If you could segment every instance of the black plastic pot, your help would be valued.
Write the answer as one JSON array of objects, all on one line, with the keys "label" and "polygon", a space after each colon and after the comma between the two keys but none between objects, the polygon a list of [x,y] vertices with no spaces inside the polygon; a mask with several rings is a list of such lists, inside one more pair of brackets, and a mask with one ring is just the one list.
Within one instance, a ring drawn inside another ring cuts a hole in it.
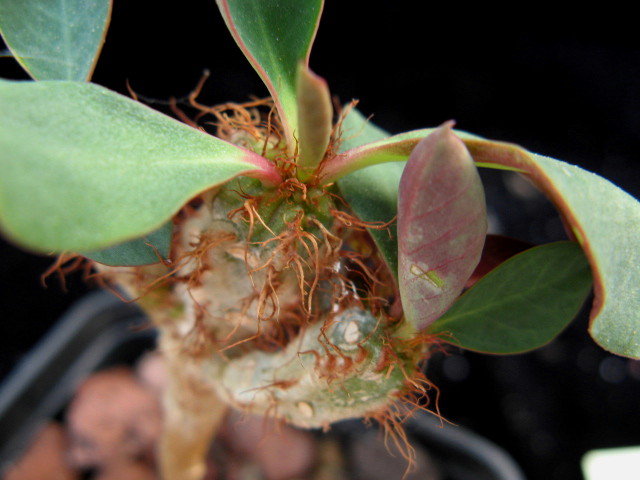
[{"label": "black plastic pot", "polygon": [[22,453],[33,435],[44,422],[59,415],[71,398],[77,386],[91,372],[113,365],[131,363],[145,351],[153,348],[155,335],[154,331],[148,328],[149,322],[135,306],[126,304],[107,292],[98,291],[90,294],[73,306],[11,373],[0,387],[0,475]]},{"label": "black plastic pot", "polygon": [[[130,364],[154,346],[155,334],[144,315],[133,305],[127,305],[107,292],[96,292],[87,296],[68,311],[54,328],[15,369],[0,388],[0,475],[21,454],[40,425],[50,419],[61,415],[79,383],[93,371],[115,365]],[[406,425],[414,445],[421,445],[438,464],[438,468],[446,480],[524,480],[524,476],[513,460],[499,447],[461,427],[443,424],[433,416],[425,414],[417,416]],[[336,425],[333,431],[344,437],[344,445],[356,441],[365,428],[361,422],[351,421]]]}]

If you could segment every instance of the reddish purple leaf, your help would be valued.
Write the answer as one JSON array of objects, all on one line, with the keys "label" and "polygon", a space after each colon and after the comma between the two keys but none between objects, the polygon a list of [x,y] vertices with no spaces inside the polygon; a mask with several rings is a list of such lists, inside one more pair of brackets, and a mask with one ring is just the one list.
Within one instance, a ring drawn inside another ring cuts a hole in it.
[{"label": "reddish purple leaf", "polygon": [[398,215],[399,281],[403,307],[408,321],[418,328],[424,328],[436,320],[456,300],[480,260],[487,229],[486,208],[483,187],[472,158],[463,143],[452,131],[452,122],[441,127],[419,142],[411,154],[401,178],[399,190]]}]

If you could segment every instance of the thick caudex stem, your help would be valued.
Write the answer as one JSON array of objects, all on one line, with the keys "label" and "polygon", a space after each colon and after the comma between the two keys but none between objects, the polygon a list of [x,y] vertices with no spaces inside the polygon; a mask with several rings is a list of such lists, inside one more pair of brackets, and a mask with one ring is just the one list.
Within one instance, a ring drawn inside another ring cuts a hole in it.
[{"label": "thick caudex stem", "polygon": [[161,333],[160,349],[166,358],[171,383],[165,397],[166,429],[162,449],[164,479],[199,479],[203,472],[205,451],[228,405],[245,412],[271,415],[302,427],[323,427],[345,418],[364,417],[382,419],[396,428],[397,416],[388,417],[395,402],[425,388],[418,366],[427,353],[424,342],[415,342],[416,332],[390,308],[397,295],[394,283],[366,233],[347,212],[342,212],[329,189],[308,186],[293,178],[276,189],[267,190],[250,180],[226,186],[192,201],[176,218],[171,262],[147,267],[101,267],[99,275],[107,282],[119,284],[145,308]]},{"label": "thick caudex stem", "polygon": [[403,394],[407,380],[407,372],[413,372],[417,351],[395,351],[402,338],[410,333],[397,327],[383,326],[380,319],[362,308],[351,308],[335,314],[329,314],[326,320],[318,322],[306,328],[283,349],[274,353],[254,351],[221,366],[219,362],[211,361],[206,368],[217,376],[216,386],[220,396],[233,406],[245,411],[276,416],[301,427],[327,427],[330,423],[348,418],[371,416],[384,409],[393,398]]},{"label": "thick caudex stem", "polygon": [[205,384],[193,381],[199,377],[188,371],[196,365],[183,364],[181,355],[164,354],[168,370],[169,384],[164,395],[164,431],[160,447],[160,467],[164,479],[199,480],[203,478],[206,472],[205,458],[214,435],[221,423],[227,410],[226,404],[218,399],[214,391]]},{"label": "thick caudex stem", "polygon": [[253,114],[235,106],[233,115],[213,110],[227,138],[242,138],[249,147],[268,150],[286,178],[277,188],[267,188],[252,179],[239,179],[193,200],[174,219],[174,235],[170,262],[144,267],[99,267],[99,276],[109,284],[117,284],[146,310],[161,333],[160,348],[166,359],[171,383],[165,397],[166,429],[162,447],[164,480],[197,480],[204,472],[203,457],[228,405],[245,412],[274,416],[302,427],[324,427],[343,419],[361,417],[380,419],[396,438],[405,438],[398,426],[406,409],[397,407],[402,398],[410,408],[420,408],[414,396],[430,387],[418,368],[428,349],[402,317],[396,285],[364,227],[385,229],[387,225],[368,225],[354,217],[330,187],[299,181],[290,162],[281,159],[279,138],[268,121],[266,130],[252,128]]}]

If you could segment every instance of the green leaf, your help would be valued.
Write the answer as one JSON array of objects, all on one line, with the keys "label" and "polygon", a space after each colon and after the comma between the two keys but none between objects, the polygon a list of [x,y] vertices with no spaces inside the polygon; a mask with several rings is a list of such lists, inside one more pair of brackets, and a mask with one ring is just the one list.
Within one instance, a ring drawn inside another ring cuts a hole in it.
[{"label": "green leaf", "polygon": [[520,353],[537,348],[547,343],[557,336],[578,313],[591,289],[591,275],[588,261],[577,242],[558,242],[532,248],[509,259],[480,280],[470,289],[441,317],[428,328],[429,333],[444,334],[443,339],[463,348],[487,353],[506,354]]},{"label": "green leaf", "polygon": [[482,183],[472,158],[461,139],[452,132],[451,125],[444,125],[422,140],[413,150],[406,165],[400,182],[398,207],[399,285],[405,317],[416,328],[421,329],[433,323],[458,297],[480,260],[487,229],[486,205]]},{"label": "green leaf", "polygon": [[90,252],[80,252],[85,256],[99,263],[114,266],[126,266],[147,265],[157,263],[163,260],[167,260],[169,256],[171,244],[173,228],[173,222],[168,222],[159,229],[143,237],[136,239],[102,250]]},{"label": "green leaf", "polygon": [[297,92],[299,64],[308,65],[310,51],[317,29],[323,6],[323,0],[217,0],[220,10],[229,29],[240,48],[266,85],[276,104],[291,152],[295,149],[295,139],[298,135],[298,115]]},{"label": "green leaf", "polygon": [[554,203],[562,215],[572,234],[580,243],[589,260],[593,272],[595,297],[591,315],[590,332],[596,342],[609,352],[640,359],[640,290],[637,285],[640,280],[640,202],[602,177],[563,162],[531,153],[514,145],[468,137],[465,142],[475,160],[487,166],[512,169],[526,174]]},{"label": "green leaf", "polygon": [[[337,181],[341,196],[349,205],[358,218],[366,222],[385,224],[394,220],[397,214],[398,187],[404,166],[404,163],[388,163],[367,168],[353,173]],[[368,228],[368,233],[372,236],[393,276],[397,279],[398,267],[397,227],[395,222],[383,229]]]},{"label": "green leaf", "polygon": [[[398,188],[405,163],[386,163],[358,170],[339,179],[337,183],[341,196],[349,205],[358,218],[368,222],[379,222],[386,223],[394,219],[397,213]],[[340,151],[344,152],[364,144],[385,138],[389,134],[365,119],[359,111],[352,109],[344,119],[342,141]],[[398,263],[397,227],[394,223],[387,229],[368,229],[393,275],[397,280]]]},{"label": "green leaf", "polygon": [[7,45],[27,72],[36,80],[70,80],[85,81],[90,78],[103,43],[110,17],[111,0],[0,0],[0,29]]},{"label": "green leaf", "polygon": [[93,84],[74,82],[16,82],[0,81],[0,179],[0,224],[10,238],[26,247],[40,252],[61,251],[92,251],[140,237],[161,227],[191,198],[201,192],[241,174],[256,176],[275,183],[280,179],[275,167],[264,158],[180,123],[130,99]]}]

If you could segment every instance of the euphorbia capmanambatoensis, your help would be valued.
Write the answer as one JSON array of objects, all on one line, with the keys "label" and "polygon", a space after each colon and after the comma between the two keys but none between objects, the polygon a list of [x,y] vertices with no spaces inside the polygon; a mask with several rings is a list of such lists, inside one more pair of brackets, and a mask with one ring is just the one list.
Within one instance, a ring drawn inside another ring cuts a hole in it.
[{"label": "euphorbia capmanambatoensis", "polygon": [[[188,126],[89,82],[109,19],[109,0],[73,1],[75,15],[57,18],[35,36],[27,35],[48,6],[35,0],[0,4],[0,27],[9,48],[37,82],[0,81],[0,169],[0,224],[9,238],[38,252],[76,252],[92,260],[99,278],[141,304],[161,333],[160,342],[171,380],[165,397],[166,424],[160,463],[166,479],[198,479],[204,474],[204,453],[228,405],[246,412],[273,415],[303,427],[323,427],[346,417],[378,418],[395,440],[404,440],[401,422],[432,386],[420,371],[433,346],[448,343],[475,350],[509,354],[534,349],[552,339],[575,315],[595,281],[591,333],[600,345],[623,356],[640,357],[637,322],[640,300],[635,284],[640,224],[639,203],[606,180],[559,161],[535,155],[513,145],[488,141],[453,129],[453,124],[391,136],[369,123],[349,104],[335,113],[325,81],[309,69],[309,54],[323,6],[322,0],[218,0],[219,8],[234,38],[270,91],[270,99],[211,107],[198,103],[198,88],[189,101],[199,112],[194,119],[175,109]],[[477,166],[513,170],[529,177],[557,205],[572,240],[529,249],[501,264],[460,296],[477,266],[483,272],[509,255],[495,251],[495,239],[486,236],[486,207]],[[217,138],[200,130],[207,119],[215,120]]]}]

